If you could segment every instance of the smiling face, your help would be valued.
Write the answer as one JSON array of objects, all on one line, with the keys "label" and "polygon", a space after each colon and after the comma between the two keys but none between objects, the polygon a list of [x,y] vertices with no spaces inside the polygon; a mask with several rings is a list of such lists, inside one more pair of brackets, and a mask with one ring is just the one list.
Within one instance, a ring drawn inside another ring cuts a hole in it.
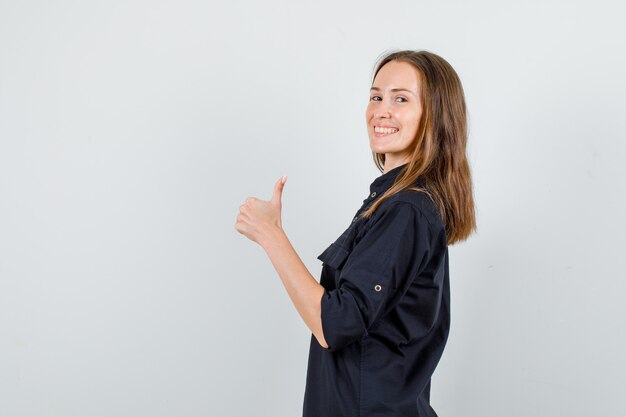
[{"label": "smiling face", "polygon": [[390,61],[381,68],[374,79],[370,93],[370,100],[366,110],[366,120],[370,146],[373,151],[380,154],[385,154],[385,164],[384,168],[386,172],[409,161],[411,154],[409,149],[416,137],[422,112],[421,97],[422,91],[420,74],[416,68],[407,62]]}]

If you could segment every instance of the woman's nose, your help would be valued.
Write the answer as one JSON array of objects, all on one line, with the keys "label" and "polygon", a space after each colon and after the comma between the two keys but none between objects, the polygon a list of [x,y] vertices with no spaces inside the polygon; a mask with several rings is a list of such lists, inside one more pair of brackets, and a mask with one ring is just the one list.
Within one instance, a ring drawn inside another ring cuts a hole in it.
[{"label": "woman's nose", "polygon": [[376,104],[378,104],[374,110],[374,117],[377,118],[389,118],[390,116],[389,105],[384,102],[380,102]]},{"label": "woman's nose", "polygon": [[377,118],[388,118],[390,117],[390,113],[389,110],[385,109],[378,109],[375,113],[374,111],[374,116]]}]

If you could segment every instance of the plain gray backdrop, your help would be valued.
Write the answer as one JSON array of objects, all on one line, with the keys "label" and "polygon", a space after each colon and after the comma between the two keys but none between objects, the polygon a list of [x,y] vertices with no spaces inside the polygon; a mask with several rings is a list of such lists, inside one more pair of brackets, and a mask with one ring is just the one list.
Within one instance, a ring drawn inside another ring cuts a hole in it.
[{"label": "plain gray backdrop", "polygon": [[234,229],[238,209],[248,196],[270,199],[275,180],[286,173],[282,215],[285,232],[312,274],[319,279],[319,255],[348,225],[378,174],[371,158],[364,115],[374,62],[385,52],[397,49],[426,49],[448,59],[463,81],[470,118],[469,156],[474,180],[478,232],[465,242],[450,247],[452,325],[448,345],[433,378],[431,402],[440,417],[624,416],[626,293],[625,158],[626,35],[620,2],[494,1],[258,1],[0,1],[0,417],[229,416],[293,417],[301,414],[310,335],[262,248]]}]

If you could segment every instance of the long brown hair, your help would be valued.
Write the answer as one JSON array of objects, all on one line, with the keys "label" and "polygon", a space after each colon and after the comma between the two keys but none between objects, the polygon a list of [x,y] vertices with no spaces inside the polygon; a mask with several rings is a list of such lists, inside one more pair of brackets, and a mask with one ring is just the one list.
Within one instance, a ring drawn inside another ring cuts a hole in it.
[{"label": "long brown hair", "polygon": [[[448,245],[467,239],[476,228],[476,224],[471,175],[466,153],[467,133],[467,112],[462,84],[456,72],[448,62],[436,54],[426,51],[403,50],[388,53],[378,60],[372,79],[372,85],[380,69],[390,61],[406,62],[416,68],[420,74],[422,83],[422,94],[421,101],[423,110],[416,137],[412,145],[411,157],[405,168],[400,172],[393,185],[361,215],[368,218],[384,200],[404,189],[410,189],[426,193],[438,207],[446,230]],[[385,154],[373,153],[374,162],[380,171],[384,172]],[[424,187],[415,186],[417,178],[424,180]]]}]

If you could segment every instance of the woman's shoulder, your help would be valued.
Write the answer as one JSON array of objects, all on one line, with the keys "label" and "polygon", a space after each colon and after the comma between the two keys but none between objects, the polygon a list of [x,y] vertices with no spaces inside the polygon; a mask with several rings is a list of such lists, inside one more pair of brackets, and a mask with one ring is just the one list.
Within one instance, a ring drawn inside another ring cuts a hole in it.
[{"label": "woman's shoulder", "polygon": [[400,191],[388,198],[386,202],[389,206],[397,204],[409,204],[415,208],[428,222],[432,226],[436,228],[440,228],[444,227],[438,208],[428,193],[425,191],[413,189],[406,189]]}]

